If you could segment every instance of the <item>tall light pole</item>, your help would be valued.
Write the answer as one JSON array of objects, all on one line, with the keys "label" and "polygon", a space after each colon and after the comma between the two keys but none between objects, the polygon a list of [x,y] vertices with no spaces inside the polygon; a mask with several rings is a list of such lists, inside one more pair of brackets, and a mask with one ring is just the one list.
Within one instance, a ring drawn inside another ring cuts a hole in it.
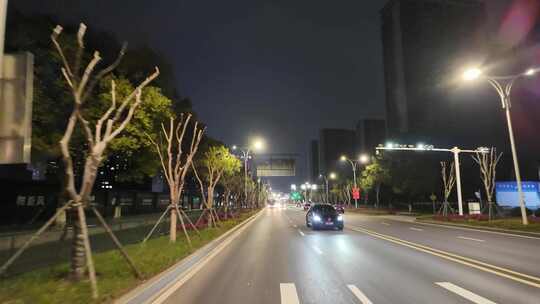
[{"label": "tall light pole", "polygon": [[319,177],[323,179],[325,183],[325,189],[326,203],[329,203],[329,179],[334,179],[336,178],[336,174],[334,173],[330,173],[328,177],[326,175],[320,174]]},{"label": "tall light pole", "polygon": [[461,178],[459,158],[459,153],[487,153],[489,149],[481,147],[474,150],[463,150],[457,147],[455,147],[450,149],[436,148],[430,145],[419,144],[415,146],[411,145],[407,146],[403,146],[391,144],[387,144],[384,148],[384,146],[375,147],[377,151],[381,150],[408,151],[426,151],[445,152],[449,152],[453,153],[454,159],[455,170],[457,191],[458,201],[459,215],[463,215],[463,203],[462,199]]},{"label": "tall light pole", "polygon": [[246,203],[248,198],[247,191],[248,169],[248,159],[250,159],[252,150],[262,150],[264,147],[264,142],[260,139],[256,139],[252,144],[247,146],[248,147],[239,147],[235,145],[232,146],[232,150],[238,150],[242,153],[242,157],[244,160],[244,191]]},{"label": "tall light pole", "polygon": [[[358,160],[352,160],[345,156],[346,155],[341,156],[340,160],[343,162],[347,161],[351,164],[353,172],[353,181],[355,189],[357,187],[356,174],[357,167],[359,163],[364,164],[365,164],[370,161],[369,160],[369,156],[365,154],[361,154]],[[354,202],[355,200],[355,208],[358,208],[358,201],[355,197]]]},{"label": "tall light pole", "polygon": [[518,196],[521,212],[523,225],[528,225],[528,221],[524,199],[520,172],[512,125],[510,110],[511,106],[511,101],[510,97],[512,88],[516,80],[523,77],[530,77],[535,75],[540,70],[536,68],[529,69],[525,72],[520,74],[507,76],[491,76],[483,75],[483,71],[477,68],[473,68],[466,71],[463,76],[465,80],[470,81],[480,78],[486,79],[497,92],[500,98],[502,107],[505,111],[513,161],[518,191]]}]

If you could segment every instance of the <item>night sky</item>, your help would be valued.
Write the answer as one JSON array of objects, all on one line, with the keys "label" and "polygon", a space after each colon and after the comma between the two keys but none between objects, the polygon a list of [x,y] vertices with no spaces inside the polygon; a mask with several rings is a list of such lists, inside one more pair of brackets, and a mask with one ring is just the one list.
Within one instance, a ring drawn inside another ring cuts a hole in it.
[{"label": "night sky", "polygon": [[[284,153],[299,153],[297,183],[304,180],[309,140],[316,139],[320,128],[353,128],[361,117],[384,117],[384,91],[379,12],[386,0],[342,0],[338,1],[298,0],[269,1],[243,0],[218,1],[146,0],[117,1],[103,0],[86,1],[60,0],[43,1],[31,0],[10,0],[10,9],[15,7],[28,14],[37,12],[54,15],[62,21],[73,23],[84,21],[88,26],[113,32],[121,40],[126,40],[133,44],[147,44],[160,53],[173,65],[180,95],[191,97],[195,110],[208,127],[209,134],[229,144],[245,144],[251,136],[261,136],[267,140],[267,152]],[[506,0],[490,0],[490,18],[495,25]],[[283,179],[279,186],[287,185],[293,180]]]}]

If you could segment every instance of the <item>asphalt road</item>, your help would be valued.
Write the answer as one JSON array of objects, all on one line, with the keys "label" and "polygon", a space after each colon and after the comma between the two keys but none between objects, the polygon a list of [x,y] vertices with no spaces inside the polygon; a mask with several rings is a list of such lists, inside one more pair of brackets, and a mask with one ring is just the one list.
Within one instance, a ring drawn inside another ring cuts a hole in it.
[{"label": "asphalt road", "polygon": [[500,234],[406,223],[378,217],[370,217],[353,214],[345,214],[345,231],[312,231],[305,227],[304,211],[294,208],[284,209],[267,209],[240,234],[192,277],[165,297],[164,303],[222,303],[226,304],[251,303],[293,304],[302,303],[355,303],[372,304],[389,303],[540,303],[540,239],[511,236]]}]

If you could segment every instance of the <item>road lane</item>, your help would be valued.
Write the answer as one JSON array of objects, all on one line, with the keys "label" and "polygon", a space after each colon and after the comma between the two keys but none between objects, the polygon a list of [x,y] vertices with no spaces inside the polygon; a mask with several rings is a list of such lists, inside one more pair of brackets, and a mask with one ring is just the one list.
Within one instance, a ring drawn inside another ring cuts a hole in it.
[{"label": "road lane", "polygon": [[164,303],[289,303],[294,303],[293,288],[300,303],[471,303],[467,299],[436,284],[438,282],[448,282],[495,303],[533,303],[540,295],[537,289],[468,267],[348,229],[342,231],[312,231],[305,226],[304,212],[299,210],[288,210],[268,209],[240,236],[179,289],[173,292]]},{"label": "road lane", "polygon": [[351,226],[358,226],[405,240],[468,257],[533,276],[540,277],[540,238],[523,238],[500,234],[487,233],[480,231],[455,229],[445,227],[421,225],[413,223],[383,219],[391,225],[381,224],[381,220],[376,216],[368,216],[349,213],[346,215],[347,223]]},{"label": "road lane", "polygon": [[[374,303],[471,303],[466,300],[439,288],[433,288],[436,282],[452,282],[457,285],[472,291],[479,295],[497,303],[536,303],[540,295],[540,289],[532,287],[463,265],[388,242],[378,240],[360,233],[348,230],[348,217],[345,217],[345,224],[344,239],[337,238],[333,244],[329,244],[325,249],[325,257],[334,257],[328,262],[333,263],[331,267],[342,270],[339,274],[346,281],[354,282],[370,299]],[[306,239],[315,241],[326,233],[334,234],[334,231],[319,231],[310,234]],[[299,222],[304,220],[305,212],[298,212],[292,218]]]}]

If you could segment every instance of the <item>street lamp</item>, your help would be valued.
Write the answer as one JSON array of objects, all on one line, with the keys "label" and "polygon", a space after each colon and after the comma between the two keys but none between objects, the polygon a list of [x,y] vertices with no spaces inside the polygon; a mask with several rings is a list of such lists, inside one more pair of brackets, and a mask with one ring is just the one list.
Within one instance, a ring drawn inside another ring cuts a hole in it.
[{"label": "street lamp", "polygon": [[242,156],[244,160],[244,171],[245,175],[244,184],[245,199],[247,204],[247,184],[248,176],[247,172],[248,164],[248,159],[250,159],[252,150],[261,151],[264,147],[264,142],[262,139],[258,138],[253,141],[252,144],[242,148],[235,145],[232,146],[232,150],[239,150],[242,154]]},{"label": "street lamp", "polygon": [[296,188],[296,184],[291,184],[291,189],[292,191],[296,191],[297,187]]},{"label": "street lamp", "polygon": [[502,107],[505,111],[510,142],[518,192],[518,196],[521,212],[523,225],[528,225],[528,220],[525,206],[518,160],[514,137],[510,112],[511,104],[510,100],[511,90],[516,80],[523,77],[530,77],[535,75],[539,70],[539,68],[532,68],[520,74],[507,76],[492,76],[484,75],[480,69],[476,68],[466,70],[462,78],[468,81],[474,80],[481,77],[488,81],[491,86],[496,90],[500,98]]},{"label": "street lamp", "polygon": [[[353,172],[353,178],[354,188],[358,187],[357,186],[356,175],[356,171],[358,163],[358,161],[356,160],[352,160],[347,157],[344,155],[342,155],[340,159],[343,162],[348,161],[351,165]],[[354,199],[355,203],[355,208],[358,208],[358,201],[355,197]],[[360,163],[362,161],[360,159],[363,157],[360,157],[359,159]]]},{"label": "street lamp", "polygon": [[332,172],[333,173],[330,173],[328,177],[325,175],[321,174],[320,173],[319,178],[322,178],[325,182],[326,204],[327,203],[329,203],[329,179],[333,180],[334,179],[336,178],[336,174]]},{"label": "street lamp", "polygon": [[480,147],[474,150],[463,150],[457,147],[450,149],[435,148],[429,145],[420,144],[416,146],[403,146],[395,145],[391,148],[380,146],[375,148],[377,151],[382,150],[407,151],[424,151],[447,152],[451,152],[454,156],[454,160],[456,181],[458,201],[459,215],[463,215],[462,191],[461,188],[461,178],[459,158],[459,153],[488,153],[489,149],[482,147]]},{"label": "street lamp", "polygon": [[368,163],[370,159],[369,155],[365,154],[361,154],[363,155],[360,155],[359,161],[363,164],[367,164]]}]

